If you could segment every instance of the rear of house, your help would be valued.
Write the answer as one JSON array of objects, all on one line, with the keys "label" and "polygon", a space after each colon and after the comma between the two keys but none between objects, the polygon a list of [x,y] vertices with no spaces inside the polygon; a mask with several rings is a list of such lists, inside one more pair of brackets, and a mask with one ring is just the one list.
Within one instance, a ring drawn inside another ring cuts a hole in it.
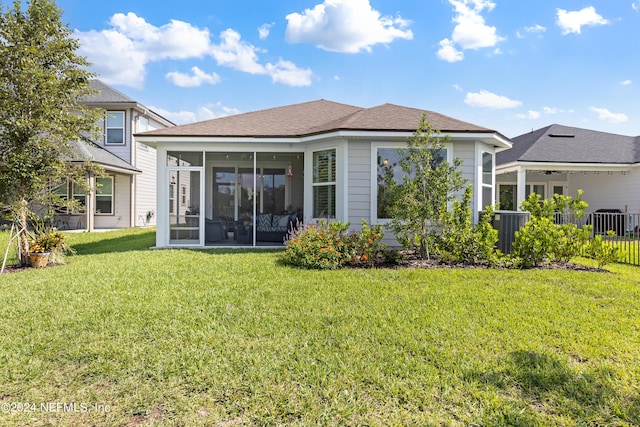
[{"label": "rear of house", "polygon": [[[398,150],[417,129],[424,113],[432,127],[451,137],[444,150],[448,161],[456,157],[463,159],[463,176],[474,186],[473,209],[477,211],[495,201],[494,168],[495,152],[512,146],[510,141],[498,132],[432,112],[389,104],[371,108],[363,108],[322,100],[264,110],[138,134],[137,141],[155,147],[158,155],[157,218],[156,246],[160,247],[189,246],[280,245],[292,220],[311,221],[324,218],[348,221],[357,228],[363,218],[372,223],[385,223],[380,197],[384,167],[398,160]],[[400,180],[400,169],[394,168],[396,178]]]}]

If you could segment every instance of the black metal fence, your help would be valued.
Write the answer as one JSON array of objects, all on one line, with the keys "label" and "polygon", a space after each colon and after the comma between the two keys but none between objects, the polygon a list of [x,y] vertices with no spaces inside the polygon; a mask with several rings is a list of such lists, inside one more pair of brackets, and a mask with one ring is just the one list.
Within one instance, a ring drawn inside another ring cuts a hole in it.
[{"label": "black metal fence", "polygon": [[587,225],[592,226],[592,236],[600,235],[605,243],[613,247],[618,247],[622,255],[621,262],[633,265],[640,265],[640,214],[631,214],[613,210],[601,210],[585,215],[581,218],[577,218],[564,214],[556,214],[555,222],[559,224],[566,223],[574,223],[580,227]]}]

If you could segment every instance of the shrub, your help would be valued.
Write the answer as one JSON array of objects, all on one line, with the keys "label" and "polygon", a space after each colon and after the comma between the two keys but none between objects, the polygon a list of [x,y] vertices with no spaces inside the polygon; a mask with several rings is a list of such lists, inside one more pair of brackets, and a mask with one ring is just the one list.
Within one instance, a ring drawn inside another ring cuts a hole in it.
[{"label": "shrub", "polygon": [[330,222],[325,220],[321,220],[317,223],[293,228],[287,237],[285,250],[282,261],[287,264],[310,269],[336,269],[348,265],[359,265],[374,266],[378,253],[385,247],[380,242],[384,235],[381,226],[368,227],[365,220],[362,221],[362,232],[347,232],[350,224],[337,221]]},{"label": "shrub", "polygon": [[448,263],[460,263],[475,264],[481,262],[494,263],[498,255],[495,248],[498,238],[498,232],[492,226],[493,211],[491,207],[482,216],[479,223],[474,226],[471,225],[471,212],[470,208],[472,196],[472,186],[468,186],[465,191],[462,200],[452,202],[452,209],[443,214],[443,228],[441,236],[437,241],[437,248],[441,261]]},{"label": "shrub", "polygon": [[[621,260],[622,255],[619,247],[605,242],[601,235],[597,235],[592,239],[590,240],[586,247],[585,251],[586,255],[596,260],[599,268],[603,268],[606,264],[618,262]],[[616,234],[611,229],[608,233],[609,237]]]},{"label": "shrub", "polygon": [[529,268],[538,266],[546,262],[553,261],[569,262],[573,257],[578,256],[589,238],[591,231],[590,227],[579,228],[574,224],[569,223],[560,225],[554,223],[554,215],[568,213],[580,219],[588,204],[581,199],[582,191],[580,190],[575,198],[556,194],[552,199],[541,200],[538,194],[532,193],[522,204],[523,210],[531,212],[531,219],[516,233],[513,248],[513,257],[519,259],[522,267]]}]

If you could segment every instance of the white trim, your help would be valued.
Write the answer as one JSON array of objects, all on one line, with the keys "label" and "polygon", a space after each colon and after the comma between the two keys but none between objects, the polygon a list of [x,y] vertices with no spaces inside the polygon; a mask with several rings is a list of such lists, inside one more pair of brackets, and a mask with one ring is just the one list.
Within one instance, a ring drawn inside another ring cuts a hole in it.
[{"label": "white trim", "polygon": [[[370,187],[371,191],[370,204],[370,223],[375,224],[384,224],[389,222],[390,218],[377,218],[377,203],[378,193],[377,180],[378,176],[377,171],[378,167],[377,154],[378,149],[383,148],[396,149],[408,147],[406,142],[374,141],[370,145],[370,166],[371,170],[370,179]],[[453,161],[453,142],[448,142],[443,144],[446,151],[446,161],[451,164]]]},{"label": "white trim", "polygon": [[[228,137],[198,136],[163,135],[146,135],[140,134],[136,135],[136,141],[155,147],[167,143],[178,143],[182,146],[191,143],[199,144],[206,143],[227,143],[232,146],[240,144],[290,144],[295,145],[326,141],[334,139],[396,139],[405,141],[414,134],[414,132],[402,131],[357,131],[341,130],[332,132],[300,137],[283,136],[279,137],[252,137],[248,136]],[[491,146],[508,148],[512,146],[510,141],[496,133],[476,133],[452,132],[450,133],[442,133],[437,137],[442,138],[448,137],[460,141],[481,141]],[[245,145],[244,151],[248,150]]]},{"label": "white trim", "polygon": [[[127,121],[127,110],[107,110],[105,114],[104,127],[104,146],[125,146],[127,141],[126,137],[126,133],[127,127],[126,125]],[[122,142],[108,142],[108,129],[121,129],[118,127],[108,127],[109,116],[113,116],[115,112],[116,113],[122,113]]]},{"label": "white trim", "polygon": [[629,171],[633,168],[639,167],[640,164],[614,164],[604,163],[600,164],[588,163],[551,163],[529,162],[510,162],[496,167],[496,174],[500,175],[512,172],[516,172],[521,169],[536,171],[558,170],[563,171]]},{"label": "white trim", "polygon": [[[94,194],[95,201],[94,202],[94,209],[96,210],[92,213],[97,216],[114,216],[116,207],[115,205],[116,183],[115,176],[113,175],[104,176],[96,177],[95,182],[96,182],[96,186]],[[107,196],[107,195],[111,196],[111,212],[105,213],[97,212],[97,200],[98,196]],[[111,194],[103,194],[98,192],[98,180],[102,179],[111,179]]]}]

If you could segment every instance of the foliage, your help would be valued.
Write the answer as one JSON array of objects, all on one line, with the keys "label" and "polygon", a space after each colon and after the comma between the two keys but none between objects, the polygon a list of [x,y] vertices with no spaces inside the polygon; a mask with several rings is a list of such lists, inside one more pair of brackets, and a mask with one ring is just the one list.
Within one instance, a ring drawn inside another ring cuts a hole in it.
[{"label": "foliage", "polygon": [[30,242],[30,252],[35,253],[49,253],[49,264],[64,264],[64,256],[70,253],[74,253],[74,250],[68,245],[66,237],[64,234],[54,229],[50,229],[37,235],[37,237]]},{"label": "foliage", "polygon": [[285,251],[283,255],[283,261],[287,264],[310,269],[336,269],[348,265],[361,265],[372,266],[375,262],[377,255],[384,247],[380,242],[384,235],[381,225],[369,227],[363,218],[362,223],[362,232],[348,232],[350,224],[337,221],[327,221],[323,219],[317,223],[293,228],[287,238]]},{"label": "foliage", "polygon": [[385,175],[386,180],[385,184],[390,194],[387,199],[393,204],[388,208],[391,219],[389,226],[394,232],[399,243],[407,249],[415,250],[422,258],[429,258],[438,234],[442,229],[442,220],[449,204],[455,199],[455,193],[462,189],[464,182],[461,171],[457,169],[461,164],[461,159],[455,159],[451,165],[445,158],[444,144],[448,141],[448,136],[441,138],[439,132],[435,131],[427,121],[427,116],[423,115],[419,127],[408,140],[406,148],[399,149],[401,156],[399,164],[404,174],[403,183],[397,183]]},{"label": "foliage", "polygon": [[[68,233],[67,239],[79,252],[62,267],[3,274],[0,278],[0,387],[5,407],[13,402],[76,402],[89,404],[89,411],[29,411],[0,414],[2,426],[124,426],[128,425],[197,426],[318,426],[640,426],[639,384],[640,268],[621,265],[611,266],[615,274],[549,270],[523,271],[484,269],[344,269],[336,271],[302,270],[279,264],[282,251],[235,249],[188,250],[184,249],[148,250],[154,243],[154,232],[146,228],[102,233]],[[109,405],[109,413],[92,410],[95,403]]]},{"label": "foliage", "polygon": [[[585,251],[586,255],[596,260],[598,268],[603,268],[607,264],[618,262],[622,259],[622,252],[620,247],[606,243],[601,235],[597,235],[590,240],[586,247]],[[607,233],[610,237],[615,236],[615,232],[610,229]]]},{"label": "foliage", "polygon": [[473,226],[471,222],[472,214],[470,207],[473,193],[472,186],[468,186],[465,191],[461,200],[453,200],[451,209],[443,213],[443,229],[441,237],[437,241],[438,250],[441,260],[452,263],[458,263],[475,264],[481,262],[493,263],[498,258],[495,247],[498,240],[498,232],[492,227],[493,211],[490,206],[481,217],[479,223]]},{"label": "foliage", "polygon": [[[89,82],[93,75],[85,70],[88,65],[86,60],[76,54],[79,44],[66,24],[61,23],[62,13],[53,0],[31,0],[27,2],[27,10],[23,11],[21,1],[15,0],[12,9],[6,9],[0,1],[0,126],[3,136],[0,142],[0,205],[12,212],[12,216],[25,226],[34,206],[46,202],[51,193],[42,189],[48,189],[51,181],[57,182],[67,174],[69,165],[64,159],[72,154],[70,141],[78,140],[81,135],[90,135],[95,131],[100,112],[78,104],[79,98],[90,93]],[[28,240],[25,234],[21,239],[21,253],[26,255],[28,251]]]},{"label": "foliage", "polygon": [[[550,199],[540,200],[539,194],[533,193],[522,203],[522,209],[531,213],[531,219],[520,230],[515,233],[515,240],[513,246],[513,256],[519,259],[522,267],[527,268],[535,267],[550,261],[568,262],[573,258],[579,255],[582,249],[587,242],[591,233],[591,227],[587,226],[580,228],[572,222],[565,222],[561,219],[568,215],[577,218],[581,218],[588,204],[581,199],[582,191],[578,190],[576,198],[556,194]],[[565,223],[556,224],[556,218]]]}]

